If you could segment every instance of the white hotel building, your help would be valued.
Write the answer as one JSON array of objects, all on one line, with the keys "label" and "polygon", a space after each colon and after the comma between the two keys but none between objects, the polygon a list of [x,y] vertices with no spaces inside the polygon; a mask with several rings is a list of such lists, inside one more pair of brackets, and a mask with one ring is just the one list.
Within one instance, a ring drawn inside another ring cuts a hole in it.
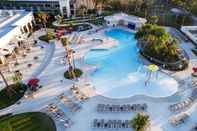
[{"label": "white hotel building", "polygon": [[33,28],[34,20],[33,14],[34,13],[21,10],[0,10],[0,64],[4,64],[5,60],[5,56],[6,56],[12,53],[14,49],[18,46],[18,41],[20,41],[20,40],[16,38],[22,38],[28,34],[31,30]]},{"label": "white hotel building", "polygon": [[92,9],[94,7],[93,0],[12,0],[2,1],[0,0],[0,9],[15,9],[20,10],[18,9],[23,9],[27,11],[30,11],[37,12],[41,11],[49,13],[56,15],[60,13],[64,16],[66,17],[75,16],[76,14],[76,10],[80,8],[81,5],[85,5],[88,9]]}]

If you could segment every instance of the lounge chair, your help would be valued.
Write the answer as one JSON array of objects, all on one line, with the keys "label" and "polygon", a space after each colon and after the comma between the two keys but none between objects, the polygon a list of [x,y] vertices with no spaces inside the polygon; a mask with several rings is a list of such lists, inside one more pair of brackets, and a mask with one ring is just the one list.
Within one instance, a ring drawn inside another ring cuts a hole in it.
[{"label": "lounge chair", "polygon": [[97,126],[95,127],[100,128],[101,128],[101,123],[99,122],[97,122]]},{"label": "lounge chair", "polygon": [[119,119],[117,123],[118,127],[118,128],[122,128],[121,123],[122,125],[122,121],[120,120]]},{"label": "lounge chair", "polygon": [[180,114],[171,118],[170,121],[171,124],[176,126],[181,124],[184,123],[185,123],[185,122],[189,117],[189,115],[185,113],[181,113],[183,114]]},{"label": "lounge chair", "polygon": [[100,123],[100,125],[101,123],[100,128],[104,128],[104,119],[101,119]]},{"label": "lounge chair", "polygon": [[145,111],[146,111],[148,107],[146,103],[145,102],[142,106],[142,110]]},{"label": "lounge chair", "polygon": [[127,106],[127,107],[126,111],[129,112],[130,110],[130,104],[125,105]]},{"label": "lounge chair", "polygon": [[106,105],[105,106],[105,110],[103,111],[108,112],[109,112],[109,109],[110,105],[108,104]]},{"label": "lounge chair", "polygon": [[120,105],[117,105],[117,112],[120,112]]},{"label": "lounge chair", "polygon": [[116,120],[113,120],[112,123],[113,130],[114,129],[116,128]]},{"label": "lounge chair", "polygon": [[125,122],[122,122],[121,126],[122,128],[126,128],[126,126]]},{"label": "lounge chair", "polygon": [[111,130],[112,126],[112,121],[110,119],[108,122],[108,128],[110,128]]},{"label": "lounge chair", "polygon": [[112,112],[116,112],[116,105],[112,105],[111,108],[112,108]]},{"label": "lounge chair", "polygon": [[130,123],[129,120],[125,120],[125,128],[129,128]]},{"label": "lounge chair", "polygon": [[93,128],[97,128],[97,124],[98,120],[96,119],[94,119],[93,124]]},{"label": "lounge chair", "polygon": [[103,112],[104,106],[104,104],[98,104],[97,107],[97,112]]},{"label": "lounge chair", "polygon": [[107,121],[105,124],[104,122],[104,128],[108,128],[109,126]]},{"label": "lounge chair", "polygon": [[113,112],[113,107],[111,105],[109,108],[110,113],[111,112]]}]

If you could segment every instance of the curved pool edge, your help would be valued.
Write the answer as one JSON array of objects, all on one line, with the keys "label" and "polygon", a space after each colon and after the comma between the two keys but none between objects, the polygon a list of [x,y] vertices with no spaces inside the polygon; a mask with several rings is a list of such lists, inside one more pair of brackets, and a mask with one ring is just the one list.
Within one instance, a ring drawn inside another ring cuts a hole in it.
[{"label": "curved pool edge", "polygon": [[117,103],[119,102],[130,103],[132,100],[133,102],[138,101],[145,101],[160,102],[175,102],[181,100],[181,96],[179,95],[179,91],[177,91],[177,92],[170,96],[166,97],[155,97],[144,95],[136,95],[128,97],[122,98],[114,98],[102,95],[103,94],[97,94],[98,97],[99,95],[104,102],[105,100],[109,102],[117,102]]},{"label": "curved pool edge", "polygon": [[[138,99],[144,99],[142,98],[147,99],[156,100],[160,101],[160,100],[168,102],[171,101],[178,101],[176,100],[180,98],[176,98],[174,97],[179,97],[179,95],[178,95],[180,90],[178,89],[180,88],[179,85],[180,87],[179,83],[176,78],[175,78],[169,74],[165,72],[161,71],[158,71],[161,73],[166,75],[170,78],[171,78],[175,81],[177,82],[178,86],[176,87],[176,91],[174,92],[172,92],[172,94],[165,96],[154,96],[143,94],[130,95],[129,97],[129,95],[127,96],[116,97],[105,95],[104,93],[100,92],[95,88],[97,87],[93,87],[95,91],[98,96],[102,96],[104,98],[114,100],[123,100]],[[127,30],[129,29],[121,28],[109,28],[111,29],[107,29],[103,32],[109,31],[114,29],[118,29],[126,31],[131,33],[135,33],[134,32]],[[85,62],[86,65],[94,67],[94,64],[89,64]],[[91,74],[87,74],[91,76],[93,72]],[[89,50],[88,53],[92,51],[90,50]],[[85,55],[84,58],[85,60]],[[107,35],[106,37],[108,37]]]}]

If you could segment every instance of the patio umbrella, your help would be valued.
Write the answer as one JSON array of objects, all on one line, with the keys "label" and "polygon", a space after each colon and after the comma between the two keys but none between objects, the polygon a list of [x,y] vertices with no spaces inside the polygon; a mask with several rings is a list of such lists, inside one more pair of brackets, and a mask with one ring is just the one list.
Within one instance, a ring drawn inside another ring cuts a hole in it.
[{"label": "patio umbrella", "polygon": [[153,64],[152,64],[148,66],[148,70],[152,72],[156,72],[160,69],[159,68],[157,65]]},{"label": "patio umbrella", "polygon": [[192,69],[195,74],[197,71],[197,67],[193,67]]},{"label": "patio umbrella", "polygon": [[193,77],[197,77],[197,67],[193,67],[192,70],[193,70],[192,75]]},{"label": "patio umbrella", "polygon": [[156,73],[159,69],[159,67],[158,66],[154,64],[150,64],[147,68],[149,72],[149,75],[147,81],[145,82],[145,86],[146,86],[151,78],[151,74],[154,73]]},{"label": "patio umbrella", "polygon": [[33,88],[34,88],[38,85],[39,79],[35,78],[31,79],[30,79],[28,83],[29,86]]}]

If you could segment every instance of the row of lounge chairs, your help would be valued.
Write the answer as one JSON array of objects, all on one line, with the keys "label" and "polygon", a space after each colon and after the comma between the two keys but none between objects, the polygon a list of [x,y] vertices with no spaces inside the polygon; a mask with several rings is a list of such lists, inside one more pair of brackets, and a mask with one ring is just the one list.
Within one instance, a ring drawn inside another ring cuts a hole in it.
[{"label": "row of lounge chairs", "polygon": [[98,120],[99,119],[94,119],[93,122],[93,128],[108,129],[125,129],[130,128],[130,121],[128,120],[106,120],[102,119]]},{"label": "row of lounge chairs", "polygon": [[82,93],[78,87],[73,85],[70,89],[70,90],[75,97],[80,101],[84,101],[88,99],[88,95],[87,97],[84,93]]},{"label": "row of lounge chairs", "polygon": [[176,126],[186,122],[186,121],[189,117],[190,116],[186,113],[182,113],[182,114],[177,115],[170,118],[170,120],[169,120],[172,125]]},{"label": "row of lounge chairs", "polygon": [[102,104],[98,104],[97,107],[97,112],[103,113],[110,112],[125,112],[138,111],[136,112],[146,111],[148,107],[146,103],[142,103],[144,104],[132,104],[132,105],[130,104],[118,105]]},{"label": "row of lounge chairs", "polygon": [[73,123],[70,118],[67,117],[64,112],[55,105],[52,103],[53,104],[49,104],[47,107],[47,114],[53,118],[57,121],[61,123],[63,123],[65,128],[70,128]]},{"label": "row of lounge chairs", "polygon": [[192,105],[193,101],[191,98],[187,98],[187,99],[183,101],[169,106],[169,110],[173,112],[176,112],[187,109],[188,108]]},{"label": "row of lounge chairs", "polygon": [[187,98],[187,99],[183,101],[169,106],[170,111],[175,112],[181,111],[186,109],[190,107],[191,107],[195,100],[196,102],[197,98],[197,88],[193,88],[192,91],[191,96]]},{"label": "row of lounge chairs", "polygon": [[72,111],[70,112],[76,112],[80,110],[82,108],[80,104],[75,102],[71,99],[65,96],[63,95],[65,94],[62,94],[58,96],[59,98],[64,104],[66,106]]}]

